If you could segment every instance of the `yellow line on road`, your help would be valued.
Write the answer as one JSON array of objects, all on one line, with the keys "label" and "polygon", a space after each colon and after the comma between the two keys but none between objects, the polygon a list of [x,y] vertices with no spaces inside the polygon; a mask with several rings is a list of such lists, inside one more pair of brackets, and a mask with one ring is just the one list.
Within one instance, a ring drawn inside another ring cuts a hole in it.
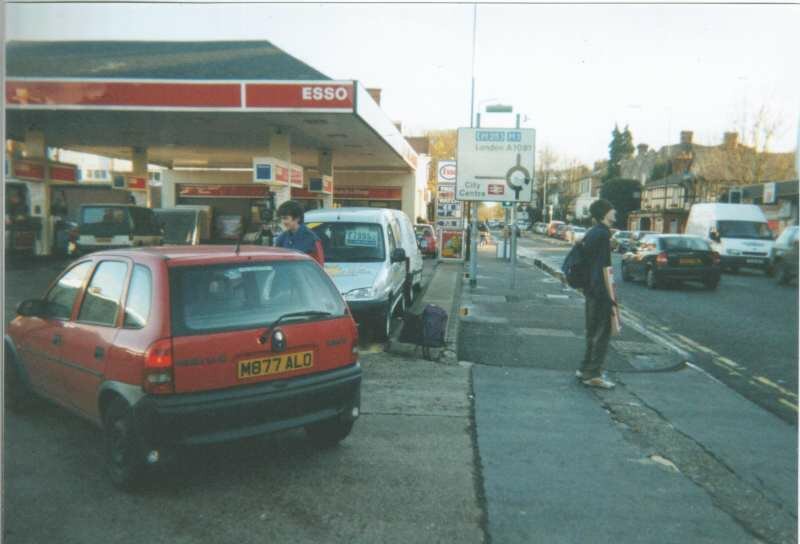
[{"label": "yellow line on road", "polygon": [[782,404],[790,408],[796,412],[798,412],[798,406],[782,398],[778,401]]},{"label": "yellow line on road", "polygon": [[726,365],[733,368],[742,368],[738,364],[731,360],[725,357],[719,356],[718,355],[717,360]]},{"label": "yellow line on road", "polygon": [[798,398],[796,394],[792,392],[773,382],[767,378],[762,376],[756,376],[754,379],[763,384],[778,390],[783,394],[790,397],[794,398]]}]

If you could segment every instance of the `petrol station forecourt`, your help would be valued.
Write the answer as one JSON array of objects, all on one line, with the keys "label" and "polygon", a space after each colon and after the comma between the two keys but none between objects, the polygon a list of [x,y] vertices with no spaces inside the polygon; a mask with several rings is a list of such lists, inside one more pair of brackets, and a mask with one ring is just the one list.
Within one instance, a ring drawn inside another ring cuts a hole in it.
[{"label": "petrol station forecourt", "polygon": [[[215,212],[247,214],[262,205],[266,194],[273,192],[276,206],[291,198],[301,201],[307,209],[334,205],[373,205],[402,209],[410,217],[424,215],[428,157],[416,152],[376,102],[381,96],[356,80],[335,81],[266,41],[262,42],[10,42],[7,46],[6,114],[8,139],[22,143],[23,156],[11,157],[10,179],[27,184],[37,184],[31,213],[42,220],[37,254],[49,255],[53,236],[51,207],[53,189],[69,190],[78,180],[60,180],[44,175],[37,179],[24,176],[32,164],[49,172],[46,149],[60,148],[133,161],[133,172],[119,189],[142,192],[142,201],[149,206],[166,208],[181,204],[211,205]],[[165,167],[160,187],[131,186],[131,181],[147,177],[147,164]],[[270,178],[257,178],[258,165],[271,167]]]}]

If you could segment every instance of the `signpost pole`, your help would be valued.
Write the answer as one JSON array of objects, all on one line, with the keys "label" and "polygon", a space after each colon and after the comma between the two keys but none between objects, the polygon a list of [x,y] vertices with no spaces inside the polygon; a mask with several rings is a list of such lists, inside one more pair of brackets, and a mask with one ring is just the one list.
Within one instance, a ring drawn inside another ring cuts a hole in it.
[{"label": "signpost pole", "polygon": [[[519,203],[516,201],[512,203],[512,209],[510,214],[512,219],[511,244],[511,288],[515,289],[516,279],[517,255],[517,207]],[[520,114],[516,114],[516,128],[520,129]]]},{"label": "signpost pole", "polygon": [[509,237],[510,229],[510,209],[505,207],[504,214],[505,223],[504,234],[504,238],[503,259],[506,260],[510,257],[509,251],[510,235]]}]

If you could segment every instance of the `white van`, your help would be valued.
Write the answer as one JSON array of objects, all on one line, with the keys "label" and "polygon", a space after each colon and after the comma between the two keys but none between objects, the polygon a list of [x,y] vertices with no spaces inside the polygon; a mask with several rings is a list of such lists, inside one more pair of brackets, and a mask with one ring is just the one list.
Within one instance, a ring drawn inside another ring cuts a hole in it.
[{"label": "white van", "polygon": [[400,230],[400,240],[410,264],[409,271],[411,275],[411,283],[413,287],[412,296],[421,287],[423,267],[424,263],[423,256],[418,244],[414,225],[408,216],[403,212],[399,210],[389,210],[393,215]]},{"label": "white van", "polygon": [[723,269],[729,269],[735,272],[741,267],[755,267],[769,271],[770,259],[774,237],[770,230],[764,213],[757,205],[746,204],[706,203],[693,205],[690,211],[685,233],[702,237],[709,242],[713,250],[720,254]]},{"label": "white van", "polygon": [[410,258],[412,267],[410,279],[415,286],[421,282],[421,254],[418,274],[413,260],[419,253],[412,225],[410,229],[411,239],[407,240],[399,213],[393,210],[374,208],[339,208],[309,211],[304,216],[305,224],[317,234],[322,241],[326,271],[348,303],[355,319],[362,326],[369,325],[380,341],[389,337],[392,316],[405,311],[406,259]]}]

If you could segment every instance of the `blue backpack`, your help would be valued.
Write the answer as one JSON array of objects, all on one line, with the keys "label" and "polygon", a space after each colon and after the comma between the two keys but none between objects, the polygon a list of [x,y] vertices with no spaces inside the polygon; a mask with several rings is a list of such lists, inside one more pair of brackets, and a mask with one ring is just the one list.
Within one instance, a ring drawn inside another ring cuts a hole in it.
[{"label": "blue backpack", "polygon": [[566,257],[562,265],[561,269],[568,285],[575,289],[584,289],[588,287],[589,281],[589,264],[583,243],[579,243],[574,245]]}]

